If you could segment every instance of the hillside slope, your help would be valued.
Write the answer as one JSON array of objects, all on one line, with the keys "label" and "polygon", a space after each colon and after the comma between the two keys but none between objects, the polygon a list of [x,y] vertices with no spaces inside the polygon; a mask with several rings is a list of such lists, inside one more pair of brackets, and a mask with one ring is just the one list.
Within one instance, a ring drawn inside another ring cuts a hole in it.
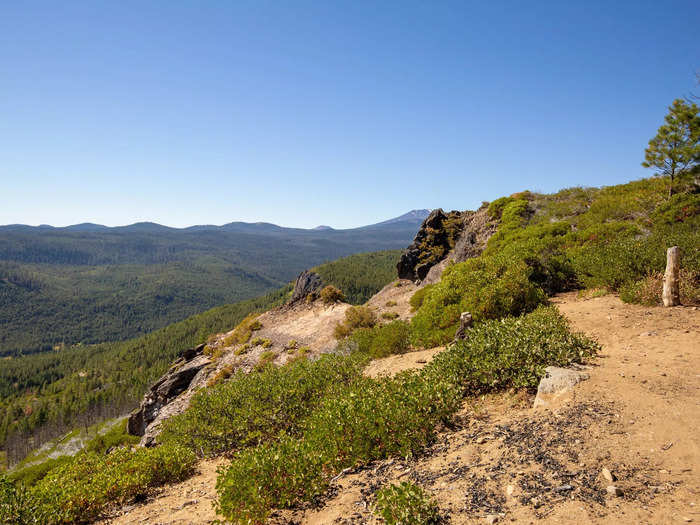
[{"label": "hillside slope", "polygon": [[[547,523],[677,523],[700,518],[695,499],[700,481],[700,440],[692,424],[700,418],[697,377],[700,373],[700,312],[693,308],[668,309],[627,305],[612,295],[587,300],[570,293],[553,300],[574,326],[597,338],[602,345],[601,354],[588,371],[590,379],[577,386],[571,399],[553,410],[532,408],[532,395],[523,390],[466,402],[455,429],[441,431],[436,442],[416,459],[380,461],[337,478],[323,503],[300,511],[279,513],[270,523],[298,523],[302,525],[324,525],[330,523],[378,523],[370,512],[374,487],[408,479],[426,486],[451,524],[483,523],[486,515],[496,515],[507,521]],[[217,518],[212,505],[216,498],[216,468],[222,460],[207,460],[198,465],[199,474],[182,483],[157,491],[147,503],[126,508],[104,523],[207,524]],[[624,494],[618,498],[608,495],[602,468],[611,470]],[[394,365],[382,368],[388,373],[402,367],[398,361],[414,359],[412,354],[386,359]],[[565,484],[573,488],[558,491]]]}]

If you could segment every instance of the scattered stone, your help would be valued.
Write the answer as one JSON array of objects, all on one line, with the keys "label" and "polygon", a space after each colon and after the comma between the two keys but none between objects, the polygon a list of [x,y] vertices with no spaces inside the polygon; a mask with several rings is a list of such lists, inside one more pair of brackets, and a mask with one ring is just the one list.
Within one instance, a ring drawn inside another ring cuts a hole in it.
[{"label": "scattered stone", "polygon": [[621,497],[623,494],[622,490],[618,487],[613,485],[609,485],[606,489],[607,493],[613,496],[617,497]]},{"label": "scattered stone", "polygon": [[589,378],[588,374],[574,370],[551,366],[545,369],[545,374],[539,383],[537,395],[534,402],[534,407],[547,407],[566,393],[572,390],[575,385],[580,382]]},{"label": "scattered stone", "polygon": [[567,492],[572,490],[575,488],[571,485],[569,484],[565,484],[560,486],[559,486],[554,489],[557,492]]},{"label": "scattered stone", "polygon": [[499,516],[497,515],[491,514],[486,516],[486,523],[491,525],[496,524],[499,520]]},{"label": "scattered stone", "polygon": [[607,481],[612,482],[616,481],[616,477],[612,474],[610,470],[604,467],[601,472],[602,475]]},{"label": "scattered stone", "polygon": [[512,496],[515,490],[515,487],[512,485],[508,485],[506,488],[506,493],[508,496]]}]

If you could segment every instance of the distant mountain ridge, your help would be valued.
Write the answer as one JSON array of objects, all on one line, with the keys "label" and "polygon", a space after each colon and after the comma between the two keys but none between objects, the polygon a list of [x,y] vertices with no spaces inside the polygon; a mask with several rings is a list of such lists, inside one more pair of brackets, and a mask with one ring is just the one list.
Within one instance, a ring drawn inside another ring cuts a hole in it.
[{"label": "distant mountain ridge", "polygon": [[131,231],[144,232],[175,231],[248,231],[258,233],[263,233],[291,231],[299,232],[340,231],[370,229],[387,225],[408,224],[419,226],[431,211],[427,209],[416,209],[396,217],[374,224],[352,228],[342,229],[337,229],[327,225],[320,225],[314,228],[296,228],[281,226],[266,222],[251,222],[236,221],[220,225],[194,225],[182,228],[172,227],[149,221],[139,222],[127,225],[113,227],[87,222],[61,227],[57,227],[45,224],[34,226],[19,224],[0,225],[0,231],[55,230],[59,231],[92,232],[118,231],[127,232]]},{"label": "distant mountain ridge", "polygon": [[212,307],[254,297],[286,284],[304,270],[322,263],[357,253],[402,249],[411,243],[427,210],[415,210],[377,224],[349,229],[336,229],[326,226],[310,229],[288,228],[269,223],[232,222],[221,226],[207,225],[173,228],[150,222],[114,227],[85,223],[64,227],[13,225],[0,227],[0,356],[45,350],[65,344],[113,341],[138,336]]}]

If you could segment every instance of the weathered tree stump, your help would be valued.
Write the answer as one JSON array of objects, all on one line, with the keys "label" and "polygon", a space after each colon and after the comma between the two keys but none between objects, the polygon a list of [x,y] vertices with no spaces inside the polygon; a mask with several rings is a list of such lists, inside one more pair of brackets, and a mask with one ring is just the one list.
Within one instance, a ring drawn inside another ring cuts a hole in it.
[{"label": "weathered tree stump", "polygon": [[667,249],[667,261],[663,284],[662,300],[665,307],[676,306],[680,304],[679,281],[679,250],[676,245]]},{"label": "weathered tree stump", "polygon": [[463,312],[460,317],[460,323],[459,327],[456,332],[455,336],[455,340],[462,340],[466,338],[467,331],[472,327],[473,321],[472,315],[468,312]]}]

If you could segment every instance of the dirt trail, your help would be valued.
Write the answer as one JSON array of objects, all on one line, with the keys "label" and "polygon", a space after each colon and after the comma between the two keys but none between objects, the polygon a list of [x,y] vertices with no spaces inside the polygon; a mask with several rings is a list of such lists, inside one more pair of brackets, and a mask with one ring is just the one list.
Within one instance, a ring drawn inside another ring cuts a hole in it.
[{"label": "dirt trail", "polygon": [[[532,396],[524,392],[511,392],[472,401],[464,407],[454,428],[441,431],[436,443],[417,459],[381,461],[339,478],[321,507],[276,513],[271,522],[311,525],[376,523],[369,509],[374,491],[385,483],[412,479],[432,493],[450,524],[484,523],[488,515],[497,516],[500,523],[645,523],[654,524],[700,522],[700,311],[692,308],[652,308],[625,304],[612,296],[584,300],[566,293],[552,300],[577,328],[598,339],[603,350],[589,371],[590,379],[579,384],[568,402],[554,409],[532,409]],[[200,474],[183,483],[166,487],[145,504],[130,508],[107,523],[204,524],[216,519],[211,504],[215,497],[216,462],[202,462]],[[424,365],[434,354],[427,350],[425,355],[396,356],[372,364],[371,375]],[[603,467],[611,470],[623,495],[618,497],[605,493],[609,482],[600,475]]]}]

